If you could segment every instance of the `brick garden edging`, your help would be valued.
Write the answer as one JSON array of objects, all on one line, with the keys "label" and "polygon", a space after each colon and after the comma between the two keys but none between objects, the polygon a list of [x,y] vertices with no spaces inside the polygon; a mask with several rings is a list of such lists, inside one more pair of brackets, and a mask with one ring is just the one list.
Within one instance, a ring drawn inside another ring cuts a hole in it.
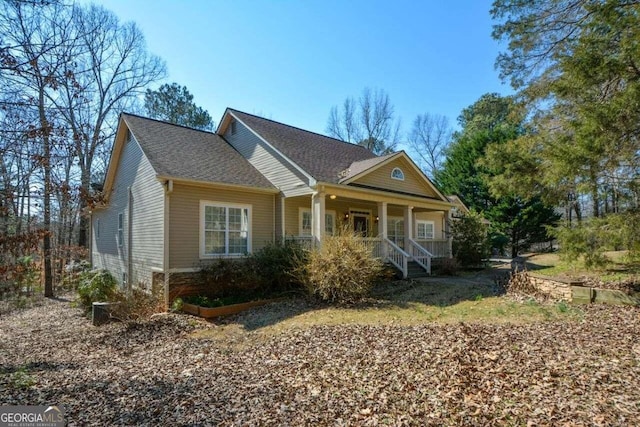
[{"label": "brick garden edging", "polygon": [[584,286],[584,281],[572,279],[566,279],[546,276],[535,273],[528,272],[526,276],[530,284],[542,293],[554,299],[566,301],[581,304],[598,303],[618,305],[640,305],[640,294],[629,295],[619,290],[604,289]]}]

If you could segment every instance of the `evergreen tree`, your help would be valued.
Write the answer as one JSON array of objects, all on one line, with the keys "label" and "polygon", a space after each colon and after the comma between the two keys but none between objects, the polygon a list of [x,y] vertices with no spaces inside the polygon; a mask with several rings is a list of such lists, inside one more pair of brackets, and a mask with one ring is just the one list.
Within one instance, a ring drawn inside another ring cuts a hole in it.
[{"label": "evergreen tree", "polygon": [[153,91],[148,89],[146,92],[144,106],[146,114],[151,118],[161,120],[180,125],[198,129],[211,131],[215,127],[215,123],[207,111],[193,103],[193,96],[185,86],[180,86],[176,83],[162,85],[158,90]]}]

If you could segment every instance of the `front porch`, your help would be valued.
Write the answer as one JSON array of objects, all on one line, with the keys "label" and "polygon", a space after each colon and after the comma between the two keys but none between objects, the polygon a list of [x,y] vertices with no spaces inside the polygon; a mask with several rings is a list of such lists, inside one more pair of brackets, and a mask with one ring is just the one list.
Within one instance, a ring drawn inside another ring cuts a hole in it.
[{"label": "front porch", "polygon": [[433,258],[451,258],[451,240],[449,236],[449,206],[444,203],[423,198],[412,197],[410,201],[399,197],[383,197],[349,191],[328,189],[308,195],[281,198],[279,207],[281,222],[278,233],[284,239],[298,241],[310,246],[322,243],[323,236],[336,234],[341,227],[348,226],[360,234],[374,255],[395,266],[405,279],[411,270],[419,269],[430,275]]}]

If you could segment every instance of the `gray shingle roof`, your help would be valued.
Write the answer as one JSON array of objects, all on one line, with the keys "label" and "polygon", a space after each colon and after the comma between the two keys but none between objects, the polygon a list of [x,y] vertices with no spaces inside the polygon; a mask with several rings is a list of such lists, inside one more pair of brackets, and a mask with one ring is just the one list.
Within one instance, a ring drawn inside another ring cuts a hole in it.
[{"label": "gray shingle roof", "polygon": [[337,183],[341,180],[340,173],[348,168],[355,162],[377,158],[372,152],[361,146],[349,143],[270,120],[235,110],[229,109],[236,117],[252,129],[318,181]]},{"label": "gray shingle roof", "polygon": [[340,179],[340,182],[343,182],[385,161],[391,157],[395,156],[399,153],[390,153],[390,154],[382,156],[364,160],[353,162],[345,171],[344,177]]},{"label": "gray shingle roof", "polygon": [[133,135],[140,145],[155,171],[159,175],[205,182],[215,182],[253,187],[274,189],[273,185],[241,155],[221,137],[211,132],[201,131],[130,114],[123,113],[122,117]]}]

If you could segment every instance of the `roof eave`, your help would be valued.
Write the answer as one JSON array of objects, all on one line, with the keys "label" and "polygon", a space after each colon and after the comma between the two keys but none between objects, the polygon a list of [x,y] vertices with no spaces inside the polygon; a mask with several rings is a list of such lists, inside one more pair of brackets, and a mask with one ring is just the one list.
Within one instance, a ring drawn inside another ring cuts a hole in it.
[{"label": "roof eave", "polygon": [[157,181],[164,182],[172,179],[174,182],[200,186],[212,187],[230,189],[230,190],[235,189],[252,192],[275,194],[280,193],[280,190],[274,187],[273,188],[259,187],[248,185],[226,183],[210,181],[197,180],[181,177],[166,175],[156,175]]}]

